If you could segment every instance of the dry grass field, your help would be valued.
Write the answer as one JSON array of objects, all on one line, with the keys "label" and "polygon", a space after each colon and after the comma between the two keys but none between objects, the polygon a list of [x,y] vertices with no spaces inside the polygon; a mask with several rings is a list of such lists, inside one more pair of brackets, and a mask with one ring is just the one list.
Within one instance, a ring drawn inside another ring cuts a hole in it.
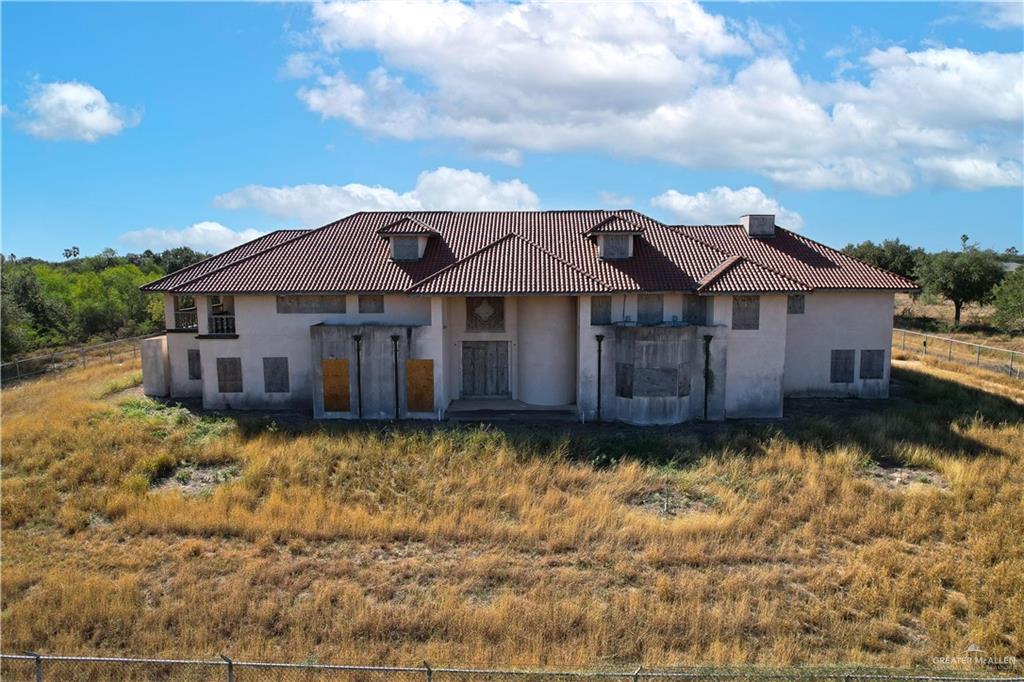
[{"label": "dry grass field", "polygon": [[640,430],[617,426],[474,427],[470,426],[301,424],[270,416],[205,415],[140,397],[137,365],[100,365],[5,389],[2,394],[2,618],[3,650],[210,657],[222,651],[235,657],[346,662],[580,666],[706,664],[805,664],[926,665],[976,644],[991,656],[1024,655],[1024,385],[1006,377],[933,364],[899,362],[896,395],[891,401],[818,401],[793,405],[782,422]]},{"label": "dry grass field", "polygon": [[1006,349],[1024,352],[1024,335],[1006,333],[992,327],[990,323],[994,310],[991,306],[967,305],[962,312],[961,327],[957,329],[953,327],[954,309],[952,303],[940,298],[922,295],[915,299],[907,294],[896,294],[894,308],[895,326],[912,330],[935,334],[967,342],[984,344]]}]

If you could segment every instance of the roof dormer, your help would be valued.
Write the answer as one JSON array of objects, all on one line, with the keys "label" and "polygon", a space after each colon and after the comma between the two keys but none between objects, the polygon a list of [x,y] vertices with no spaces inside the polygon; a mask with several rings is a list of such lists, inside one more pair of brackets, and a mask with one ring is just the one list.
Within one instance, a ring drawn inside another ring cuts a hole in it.
[{"label": "roof dormer", "polygon": [[425,223],[410,216],[405,216],[379,229],[377,234],[389,242],[391,258],[394,261],[413,261],[421,259],[425,252],[429,240],[432,236],[436,236],[438,232]]},{"label": "roof dormer", "polygon": [[643,233],[643,228],[622,216],[614,215],[585,231],[584,235],[591,239],[596,241],[600,258],[604,260],[624,260],[632,257],[636,238]]}]

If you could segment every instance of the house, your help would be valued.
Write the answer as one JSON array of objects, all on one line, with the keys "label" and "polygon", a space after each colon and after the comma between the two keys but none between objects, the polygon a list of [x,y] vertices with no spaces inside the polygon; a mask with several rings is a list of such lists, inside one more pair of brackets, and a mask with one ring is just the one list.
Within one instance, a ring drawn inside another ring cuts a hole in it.
[{"label": "house", "polygon": [[201,398],[206,409],[300,408],[319,418],[442,418],[466,409],[547,409],[569,411],[580,420],[617,420],[634,424],[677,423],[689,420],[781,416],[784,395],[887,397],[894,292],[916,290],[912,281],[861,262],[777,225],[773,215],[748,215],[732,226],[669,226],[635,211],[525,212],[359,212],[317,229],[276,231],[143,286],[144,290],[164,294],[167,334],[144,342],[144,384],[147,394]]}]

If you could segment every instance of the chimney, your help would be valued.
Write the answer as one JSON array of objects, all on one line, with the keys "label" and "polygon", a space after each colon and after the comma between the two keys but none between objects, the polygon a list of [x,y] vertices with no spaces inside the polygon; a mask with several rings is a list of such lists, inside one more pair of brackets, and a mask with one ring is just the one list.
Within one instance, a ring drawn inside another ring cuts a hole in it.
[{"label": "chimney", "polygon": [[746,214],[741,217],[741,223],[746,230],[749,237],[757,237],[774,236],[775,232],[775,218],[774,214]]}]

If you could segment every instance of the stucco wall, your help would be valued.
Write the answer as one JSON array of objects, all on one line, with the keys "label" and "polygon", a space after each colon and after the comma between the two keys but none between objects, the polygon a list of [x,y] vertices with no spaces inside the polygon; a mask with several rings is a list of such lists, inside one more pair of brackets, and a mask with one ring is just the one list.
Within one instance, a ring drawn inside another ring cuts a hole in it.
[{"label": "stucco wall", "polygon": [[521,299],[517,297],[505,297],[505,328],[503,332],[466,332],[466,301],[464,297],[450,297],[445,299],[447,306],[447,348],[446,363],[448,367],[449,396],[454,400],[462,397],[462,342],[475,340],[484,341],[508,341],[509,386],[512,399],[519,399],[518,304]]},{"label": "stucco wall", "polygon": [[166,335],[144,339],[141,343],[141,362],[143,370],[143,389],[145,396],[162,397],[168,395],[168,376],[169,372],[166,340]]},{"label": "stucco wall", "polygon": [[[347,296],[345,314],[277,314],[275,296],[236,296],[235,305],[237,339],[199,338],[202,368],[204,406],[210,408],[296,408],[309,409],[312,404],[312,388],[310,338],[310,327],[317,323],[340,324],[420,325],[430,323],[430,299],[425,297],[384,296],[384,314],[359,314],[357,296]],[[242,393],[219,393],[215,359],[219,357],[241,357],[244,389]],[[288,357],[290,393],[268,393],[264,392],[263,357]],[[205,297],[198,297],[200,332],[205,332]]]},{"label": "stucco wall", "polygon": [[574,404],[576,388],[576,303],[573,297],[544,296],[518,298],[518,336],[519,399],[530,404],[550,406]]},{"label": "stucco wall", "polygon": [[786,311],[787,297],[783,295],[760,296],[759,311],[759,328],[755,330],[732,330],[732,296],[715,296],[713,304],[713,318],[715,323],[730,327],[728,338],[728,361],[725,386],[725,412],[727,418],[762,417],[778,418],[782,416],[783,379],[786,357],[787,321]]},{"label": "stucco wall", "polygon": [[[815,292],[805,296],[805,310],[803,314],[788,315],[784,390],[787,395],[852,395],[864,397],[888,397],[893,316],[893,294],[889,292]],[[830,383],[832,349],[855,349],[854,381],[850,383]],[[860,380],[861,350],[885,350],[882,379]]]},{"label": "stucco wall", "polygon": [[203,387],[201,380],[192,380],[188,378],[188,349],[200,349],[201,340],[196,339],[196,332],[175,332],[171,331],[166,334],[167,340],[167,352],[169,364],[169,374],[170,396],[175,398],[198,397],[202,395]]}]

